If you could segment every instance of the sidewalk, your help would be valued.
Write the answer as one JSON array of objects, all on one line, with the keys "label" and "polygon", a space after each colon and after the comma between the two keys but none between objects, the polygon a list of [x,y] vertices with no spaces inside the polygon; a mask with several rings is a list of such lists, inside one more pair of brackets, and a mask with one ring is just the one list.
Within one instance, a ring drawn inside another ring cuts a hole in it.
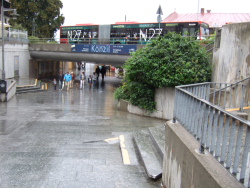
[{"label": "sidewalk", "polygon": [[[154,182],[148,178],[143,167],[139,162],[135,165],[124,165],[122,159],[120,147],[118,141],[110,142],[103,141],[110,138],[114,139],[120,135],[130,134],[134,131],[148,127],[162,125],[166,121],[151,118],[143,117],[115,110],[114,95],[114,89],[120,85],[121,79],[115,77],[112,75],[105,77],[104,82],[99,82],[99,87],[89,89],[86,81],[83,91],[75,88],[68,91],[59,91],[53,92],[52,84],[48,84],[50,88],[44,92],[20,94],[15,96],[7,103],[0,103],[0,188],[7,188],[15,187],[22,188],[38,188],[42,187],[53,188],[122,188],[126,187],[130,188],[147,188],[160,187],[160,180]],[[88,74],[93,71],[90,67]]]}]

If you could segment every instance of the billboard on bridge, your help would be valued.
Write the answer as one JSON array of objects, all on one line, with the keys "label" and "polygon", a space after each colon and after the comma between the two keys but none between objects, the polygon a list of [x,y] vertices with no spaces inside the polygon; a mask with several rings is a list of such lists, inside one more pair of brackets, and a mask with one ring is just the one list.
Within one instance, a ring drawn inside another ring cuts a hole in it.
[{"label": "billboard on bridge", "polygon": [[128,55],[132,52],[135,52],[137,49],[137,45],[128,45],[118,44],[114,45],[102,44],[104,45],[98,44],[74,44],[73,46],[72,44],[71,50],[72,52],[85,53],[97,53],[114,54]]}]

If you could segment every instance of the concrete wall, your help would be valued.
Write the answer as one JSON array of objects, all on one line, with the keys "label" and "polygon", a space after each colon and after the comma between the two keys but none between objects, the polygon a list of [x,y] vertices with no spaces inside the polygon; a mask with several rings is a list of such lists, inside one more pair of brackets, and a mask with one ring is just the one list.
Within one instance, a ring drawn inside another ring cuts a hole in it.
[{"label": "concrete wall", "polygon": [[199,144],[192,135],[185,130],[180,124],[176,123],[175,124],[170,121],[166,122],[166,127],[165,154],[163,164],[163,170],[162,183],[165,188],[192,188],[190,187],[199,188],[239,188],[244,186],[238,182],[213,156],[208,153],[202,155],[197,152],[199,148]]},{"label": "concrete wall", "polygon": [[250,23],[238,23],[234,24],[224,25],[215,42],[215,48],[213,54],[214,54],[213,59],[213,75],[212,79],[214,82],[229,83],[233,83],[240,80],[250,76]]},{"label": "concrete wall", "polygon": [[6,102],[10,100],[16,93],[16,88],[17,84],[16,86],[16,81],[12,79],[8,79],[6,80],[7,82],[7,88],[6,93],[0,93],[0,102]]},{"label": "concrete wall", "polygon": [[[14,76],[14,65],[16,62],[14,61],[18,61],[19,67],[19,76],[22,77],[29,77],[29,63],[30,57],[29,48],[28,44],[24,44],[14,43],[5,42],[4,49],[5,53],[4,57],[5,65],[5,69],[6,79],[15,77]],[[2,53],[0,53],[0,64],[1,76],[2,74]],[[2,52],[2,46],[0,49],[1,49]]]},{"label": "concrete wall", "polygon": [[58,52],[71,52],[71,44],[33,44],[33,43],[29,45],[29,50],[32,51],[43,51]]},{"label": "concrete wall", "polygon": [[152,117],[163,119],[168,119],[168,120],[173,118],[174,100],[175,92],[175,88],[165,87],[167,88],[161,88],[156,90],[155,97],[156,107],[156,111],[152,113],[150,113],[145,110],[133,105],[126,101],[121,100],[117,102],[117,106],[116,107],[117,109],[139,115],[147,116]]}]

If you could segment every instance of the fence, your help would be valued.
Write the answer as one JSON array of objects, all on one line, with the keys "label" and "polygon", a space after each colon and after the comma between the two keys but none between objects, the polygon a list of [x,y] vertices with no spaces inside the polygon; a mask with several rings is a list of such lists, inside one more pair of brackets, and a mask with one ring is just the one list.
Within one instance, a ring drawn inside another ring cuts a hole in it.
[{"label": "fence", "polygon": [[[51,43],[70,44],[129,44],[144,45],[151,42],[152,39],[155,39],[156,37],[149,39],[151,40],[146,40],[142,39],[143,40],[132,38],[131,36],[130,38],[126,37],[113,37],[109,38],[30,38],[30,43]],[[209,48],[209,47],[211,48],[206,50],[209,51],[210,51],[214,48],[209,46],[213,45],[213,40],[197,40],[197,42],[206,43],[206,47],[205,45],[204,48]],[[188,37],[190,36],[185,36]]]},{"label": "fence", "polygon": [[[26,31],[18,30],[10,28],[8,30],[4,30],[4,40],[7,41],[18,42],[27,43],[29,42],[28,37],[28,32]],[[0,36],[2,37],[2,32],[0,32]]]},{"label": "fence", "polygon": [[249,153],[250,141],[250,122],[238,116],[237,116],[226,110],[227,108],[231,108],[241,104],[241,110],[248,100],[246,100],[246,86],[242,81],[234,84],[205,83],[181,86],[176,86],[176,91],[173,123],[177,120],[200,142],[200,152],[204,153],[205,148],[232,174],[241,182],[243,183],[245,187],[249,187],[250,165],[249,166],[250,157]]},{"label": "fence", "polygon": [[12,29],[10,27],[9,32],[9,38],[8,36],[9,41],[22,42],[27,43],[29,42],[28,37],[28,33],[29,32],[20,30]]}]

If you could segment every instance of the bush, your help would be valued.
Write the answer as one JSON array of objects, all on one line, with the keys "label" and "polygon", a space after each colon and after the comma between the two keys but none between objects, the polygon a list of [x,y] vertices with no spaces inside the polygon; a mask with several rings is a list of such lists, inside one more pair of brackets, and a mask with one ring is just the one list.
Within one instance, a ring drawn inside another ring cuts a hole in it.
[{"label": "bush", "polygon": [[[154,40],[143,48],[136,51],[128,61],[124,65],[126,72],[123,82],[123,86],[120,87],[117,92],[121,93],[120,98],[131,102],[132,104],[152,112],[155,108],[154,97],[155,88],[169,87],[173,87],[178,85],[182,85],[210,81],[211,73],[211,67],[208,60],[208,55],[205,49],[200,45],[198,41],[188,37],[183,37],[179,34],[173,33],[171,32],[164,36],[161,36]],[[116,92],[115,97],[118,95]]]},{"label": "bush", "polygon": [[58,44],[58,42],[53,40],[54,39],[48,39],[44,38],[46,39],[39,38],[35,36],[29,36],[28,38],[30,42],[30,43],[45,44],[49,44],[47,43],[52,44]]},{"label": "bush", "polygon": [[40,43],[40,39],[37,37],[33,36],[29,36],[28,38],[30,41],[30,43]]}]

